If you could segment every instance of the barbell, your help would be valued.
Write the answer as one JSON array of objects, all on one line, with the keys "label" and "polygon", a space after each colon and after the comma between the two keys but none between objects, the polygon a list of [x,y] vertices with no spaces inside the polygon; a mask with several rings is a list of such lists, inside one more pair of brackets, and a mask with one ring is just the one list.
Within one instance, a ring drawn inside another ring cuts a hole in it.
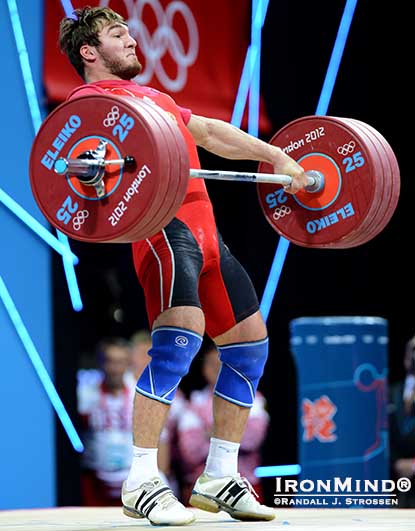
[{"label": "barbell", "polygon": [[278,131],[270,141],[296,160],[306,171],[309,186],[294,195],[286,193],[283,186],[290,184],[291,176],[274,174],[271,164],[260,162],[256,173],[190,169],[186,144],[176,122],[158,106],[138,98],[95,95],[82,97],[61,104],[45,119],[36,136],[31,150],[29,168],[31,187],[38,206],[49,223],[71,238],[82,241],[127,243],[147,238],[158,232],[172,220],[183,202],[190,178],[196,178],[255,182],[260,205],[267,221],[281,235],[300,246],[326,248],[350,248],[366,243],[382,231],[392,217],[398,203],[400,188],[400,174],[397,159],[386,139],[374,128],[359,120],[327,116],[307,116],[293,121]]}]

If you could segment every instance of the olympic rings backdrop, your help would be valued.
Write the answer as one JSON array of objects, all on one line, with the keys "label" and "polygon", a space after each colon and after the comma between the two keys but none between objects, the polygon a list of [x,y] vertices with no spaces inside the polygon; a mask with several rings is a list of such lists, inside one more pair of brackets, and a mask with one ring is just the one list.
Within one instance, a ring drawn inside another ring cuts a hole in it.
[{"label": "olympic rings backdrop", "polygon": [[[152,86],[171,95],[178,103],[191,109],[196,114],[202,114],[230,121],[250,36],[250,0],[239,0],[235,2],[188,0],[184,1],[158,0],[75,0],[71,3],[75,9],[84,6],[108,6],[121,14],[128,24],[130,32],[137,42],[137,55],[143,66],[143,72],[135,78],[139,84]],[[47,97],[50,105],[62,102],[71,89],[82,82],[72,67],[67,67],[68,62],[56,46],[59,22],[64,15],[63,9],[56,0],[46,0],[45,25],[48,29],[45,35],[44,79]],[[271,125],[262,102],[259,127],[262,133],[269,133]]]}]

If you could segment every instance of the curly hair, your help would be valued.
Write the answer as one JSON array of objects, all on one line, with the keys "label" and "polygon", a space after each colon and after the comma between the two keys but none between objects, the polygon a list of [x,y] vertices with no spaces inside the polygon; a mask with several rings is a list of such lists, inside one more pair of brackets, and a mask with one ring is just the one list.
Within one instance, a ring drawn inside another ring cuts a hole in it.
[{"label": "curly hair", "polygon": [[116,22],[126,24],[123,17],[109,8],[95,7],[87,7],[75,9],[72,17],[63,18],[60,24],[59,37],[59,44],[61,51],[67,55],[71,63],[83,79],[84,77],[84,64],[80,53],[80,49],[84,44],[88,44],[92,46],[100,46],[100,41],[98,35],[104,26],[110,23]]}]

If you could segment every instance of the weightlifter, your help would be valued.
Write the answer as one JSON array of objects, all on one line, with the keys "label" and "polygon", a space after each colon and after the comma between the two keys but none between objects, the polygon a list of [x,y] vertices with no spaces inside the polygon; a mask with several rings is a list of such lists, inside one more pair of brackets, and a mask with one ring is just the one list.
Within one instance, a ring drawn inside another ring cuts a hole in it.
[{"label": "weightlifter", "polygon": [[[203,179],[190,179],[184,202],[173,220],[155,236],[132,244],[134,263],[138,279],[144,291],[149,322],[152,330],[151,361],[137,382],[134,406],[133,435],[133,464],[121,491],[124,514],[136,518],[147,518],[152,524],[175,525],[190,524],[195,518],[194,513],[177,500],[168,486],[160,479],[157,464],[157,450],[159,437],[178,386],[200,348],[205,331],[214,340],[220,354],[221,368],[216,384],[213,403],[214,427],[205,469],[196,482],[189,502],[192,506],[212,512],[225,511],[237,520],[270,520],[275,517],[274,510],[258,503],[250,483],[238,474],[238,451],[250,408],[268,356],[267,329],[259,311],[258,299],[251,281],[246,272],[224,243],[216,227],[214,214]],[[272,164],[275,172],[293,176],[292,184],[285,189],[290,193],[295,193],[307,185],[307,178],[302,168],[279,148],[266,143],[225,122],[192,114],[191,110],[179,106],[167,95],[151,88],[139,85],[132,80],[142,69],[135,52],[136,43],[122,17],[108,8],[90,8],[75,9],[73,18],[63,18],[60,28],[60,47],[86,83],[70,93],[68,99],[94,94],[104,94],[144,98],[165,110],[178,125],[185,139],[192,168],[200,168],[197,146],[226,158],[264,161]]]}]

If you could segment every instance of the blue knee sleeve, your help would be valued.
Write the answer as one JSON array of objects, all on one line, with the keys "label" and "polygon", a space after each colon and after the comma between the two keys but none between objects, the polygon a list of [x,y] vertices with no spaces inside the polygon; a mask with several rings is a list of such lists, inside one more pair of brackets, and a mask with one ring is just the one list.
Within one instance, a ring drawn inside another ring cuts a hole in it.
[{"label": "blue knee sleeve", "polygon": [[254,342],[235,344],[218,347],[220,358],[222,365],[215,387],[214,393],[224,399],[244,407],[252,407],[259,381],[263,373],[268,354],[268,337],[263,340]]},{"label": "blue knee sleeve", "polygon": [[176,392],[176,390],[183,376],[187,374],[191,363],[194,357],[200,349],[202,342],[202,337],[194,332],[180,328],[172,327],[161,327],[155,329],[152,333],[152,347],[149,352],[151,360],[143,372],[137,383],[136,389],[139,393],[167,404],[171,404]]}]

